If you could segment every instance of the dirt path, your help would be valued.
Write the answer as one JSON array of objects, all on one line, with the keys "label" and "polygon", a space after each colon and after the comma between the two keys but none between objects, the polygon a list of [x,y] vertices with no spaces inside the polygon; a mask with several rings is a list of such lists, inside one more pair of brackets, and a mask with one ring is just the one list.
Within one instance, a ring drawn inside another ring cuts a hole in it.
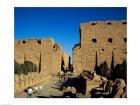
[{"label": "dirt path", "polygon": [[[42,83],[43,88],[40,94],[33,94],[33,96],[31,97],[36,98],[48,98],[52,97],[55,98],[56,97],[57,98],[63,95],[63,92],[59,90],[59,85],[64,81],[60,81],[57,79],[48,79],[50,80],[46,80],[46,81]],[[26,98],[27,96],[25,92],[20,92],[22,93],[15,94],[15,98]]]},{"label": "dirt path", "polygon": [[[41,83],[43,87],[43,88],[40,94],[33,94],[32,98],[62,98],[63,93],[64,92],[59,90],[60,88],[60,86],[63,82],[64,84],[64,81],[60,81],[57,79],[49,79],[45,81],[46,82]],[[15,98],[27,98],[27,94],[24,92],[20,92],[22,93],[15,94]],[[88,96],[80,94],[77,94],[79,98],[90,98],[89,94]]]}]

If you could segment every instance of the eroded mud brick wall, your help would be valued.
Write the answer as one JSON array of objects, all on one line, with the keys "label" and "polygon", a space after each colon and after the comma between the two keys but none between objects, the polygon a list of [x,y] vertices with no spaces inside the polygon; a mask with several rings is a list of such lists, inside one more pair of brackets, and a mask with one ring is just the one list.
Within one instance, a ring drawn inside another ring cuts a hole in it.
[{"label": "eroded mud brick wall", "polygon": [[93,70],[95,69],[96,61],[98,65],[99,65],[105,61],[107,62],[109,68],[111,67],[112,55],[114,59],[114,65],[119,64],[121,64],[126,57],[127,55],[126,46],[127,48],[126,42],[127,44],[127,22],[124,20],[120,21],[98,21],[86,23],[82,23],[80,26],[80,45],[73,48],[73,60],[74,70],[76,71],[81,69],[81,71],[84,70]]}]

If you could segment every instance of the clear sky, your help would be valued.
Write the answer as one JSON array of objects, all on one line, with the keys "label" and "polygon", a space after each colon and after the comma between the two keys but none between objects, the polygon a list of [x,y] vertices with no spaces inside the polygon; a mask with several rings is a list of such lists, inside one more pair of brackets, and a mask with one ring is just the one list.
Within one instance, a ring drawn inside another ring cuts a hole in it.
[{"label": "clear sky", "polygon": [[16,39],[31,38],[49,38],[53,37],[54,38],[56,43],[60,44],[63,48],[65,52],[67,52],[71,57],[72,55],[72,48],[73,48],[75,44],[79,43],[80,39],[79,31],[79,27],[80,23],[85,22],[100,20],[126,20],[127,18],[127,8],[123,7],[116,7],[110,8],[112,7],[107,8],[107,7],[102,8],[92,7],[89,8],[85,7],[60,7],[35,7],[37,8],[29,7],[15,7],[14,14],[14,35],[15,41]]}]

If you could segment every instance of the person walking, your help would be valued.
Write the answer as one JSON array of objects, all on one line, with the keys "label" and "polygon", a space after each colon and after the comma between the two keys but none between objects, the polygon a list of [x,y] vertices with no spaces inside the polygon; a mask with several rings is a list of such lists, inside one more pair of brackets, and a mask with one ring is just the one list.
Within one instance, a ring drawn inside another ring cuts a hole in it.
[{"label": "person walking", "polygon": [[32,98],[33,91],[31,87],[29,87],[27,91],[27,98]]}]

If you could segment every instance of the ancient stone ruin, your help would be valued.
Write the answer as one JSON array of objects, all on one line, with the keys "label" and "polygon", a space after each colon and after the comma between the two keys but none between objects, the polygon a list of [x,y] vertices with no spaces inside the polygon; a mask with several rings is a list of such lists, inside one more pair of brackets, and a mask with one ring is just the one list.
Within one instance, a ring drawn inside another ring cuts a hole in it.
[{"label": "ancient stone ruin", "polygon": [[[27,39],[17,40],[15,41],[14,50],[14,57],[15,61],[19,64],[23,64],[28,61],[29,61],[36,65],[38,71],[29,73],[26,75],[23,74],[19,75],[15,74],[15,92],[21,90],[22,90],[30,86],[34,85],[38,83],[46,80],[50,75],[59,73],[63,65],[64,69],[68,68],[69,61],[69,57],[67,53],[65,53],[60,45],[54,43],[56,42],[51,38],[50,39],[46,38],[38,39],[40,38],[36,39]],[[62,66],[62,62],[63,60],[63,64]]]},{"label": "ancient stone ruin", "polygon": [[[71,90],[74,89],[74,93],[82,93],[83,96],[94,98],[100,97],[110,97],[112,98],[127,97],[127,80],[126,76],[127,64],[125,60],[127,59],[127,21],[123,20],[117,21],[95,21],[87,23],[80,23],[80,42],[73,47],[72,61],[71,65],[70,58],[67,53],[65,53],[60,45],[55,43],[54,39],[50,38],[51,39],[45,38],[29,39],[15,40],[15,52],[14,56],[17,67],[19,69],[19,65],[23,67],[23,68],[27,66],[27,70],[31,69],[29,73],[24,74],[24,73],[21,74],[15,73],[15,83],[14,81],[15,92],[19,92],[25,89],[30,86],[33,86],[39,83],[43,82],[47,80],[54,80],[50,77],[55,74],[61,74],[61,71],[68,71],[62,73],[65,73],[58,78],[59,83],[63,81],[61,88],[67,91],[68,86]],[[100,69],[107,74],[109,70],[111,76],[106,76],[98,74],[97,73]],[[70,69],[72,73],[68,76],[67,74]],[[102,63],[103,68],[99,68]],[[30,68],[29,63],[31,66]],[[121,90],[121,95],[120,93]]]},{"label": "ancient stone ruin", "polygon": [[124,20],[120,20],[122,21],[95,21],[87,23],[81,23],[80,26],[80,43],[75,45],[73,49],[73,62],[74,72],[75,74],[79,74],[84,70],[89,70],[94,71],[96,67],[97,66],[98,66],[105,61],[106,61],[109,68],[111,69],[111,66],[115,66],[117,64],[121,64],[123,61],[127,56],[127,52],[126,47],[127,49],[127,35],[126,37],[127,31],[127,22]]}]

